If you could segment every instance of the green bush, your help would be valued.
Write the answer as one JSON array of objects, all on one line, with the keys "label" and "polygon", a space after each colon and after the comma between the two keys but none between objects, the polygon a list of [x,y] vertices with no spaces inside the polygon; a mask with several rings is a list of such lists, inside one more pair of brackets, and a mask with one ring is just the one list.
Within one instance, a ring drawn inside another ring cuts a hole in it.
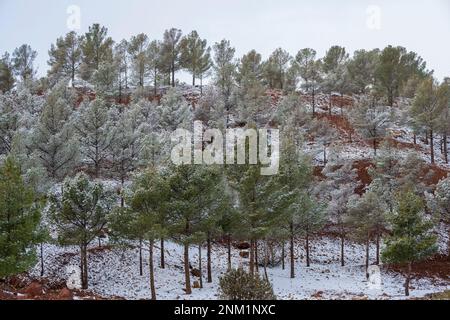
[{"label": "green bush", "polygon": [[219,289],[220,297],[225,300],[275,300],[276,298],[273,291],[272,285],[267,280],[260,278],[258,274],[252,275],[241,268],[227,272],[220,280]]}]

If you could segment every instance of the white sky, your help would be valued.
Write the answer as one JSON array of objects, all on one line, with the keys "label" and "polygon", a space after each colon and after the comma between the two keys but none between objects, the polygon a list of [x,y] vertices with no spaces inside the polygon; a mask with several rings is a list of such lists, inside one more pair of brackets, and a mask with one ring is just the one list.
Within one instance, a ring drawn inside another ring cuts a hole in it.
[{"label": "white sky", "polygon": [[[48,48],[58,37],[68,32],[67,23],[68,15],[66,11],[69,5],[78,5],[81,10],[81,33],[86,32],[89,25],[98,22],[108,27],[111,35],[115,41],[143,32],[153,39],[160,39],[164,30],[173,27],[181,28],[185,34],[194,29],[211,44],[224,38],[229,39],[236,48],[238,57],[254,48],[266,58],[276,47],[282,47],[294,55],[300,48],[311,47],[317,50],[321,57],[331,45],[342,45],[352,52],[359,48],[371,49],[377,47],[382,48],[389,44],[400,45],[417,52],[426,60],[430,69],[434,69],[436,77],[441,80],[445,76],[450,76],[450,0],[338,0],[180,0],[127,0],[123,1],[111,0],[0,0],[0,53],[7,51],[12,52],[14,48],[24,43],[30,44],[38,53],[37,65],[41,76],[47,71]],[[369,28],[367,22],[371,18],[367,12],[369,6],[377,6],[380,10],[380,30]]]}]

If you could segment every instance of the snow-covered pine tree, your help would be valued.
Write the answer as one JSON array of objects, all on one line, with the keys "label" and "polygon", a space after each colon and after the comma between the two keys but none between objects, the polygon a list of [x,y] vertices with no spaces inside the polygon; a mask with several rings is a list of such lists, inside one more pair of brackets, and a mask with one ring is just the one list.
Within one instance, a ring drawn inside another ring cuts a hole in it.
[{"label": "snow-covered pine tree", "polygon": [[102,183],[90,181],[87,175],[81,173],[72,178],[67,178],[64,182],[61,195],[55,194],[51,194],[49,197],[50,206],[49,210],[52,222],[57,232],[59,242],[63,245],[77,245],[80,249],[80,259],[82,289],[88,289],[88,245],[100,235],[107,223],[107,216],[111,211],[116,201],[114,192],[106,189]]},{"label": "snow-covered pine tree", "polygon": [[336,159],[336,160],[327,164],[322,173],[328,178],[322,183],[322,188],[321,196],[328,200],[328,213],[332,222],[336,224],[338,234],[341,240],[341,251],[340,255],[341,265],[345,266],[345,242],[348,231],[348,227],[346,223],[346,217],[348,214],[348,209],[350,197],[354,195],[357,184],[357,175],[352,162]]},{"label": "snow-covered pine tree", "polygon": [[439,130],[440,122],[443,111],[448,107],[447,87],[444,85],[439,86],[435,79],[431,77],[429,77],[422,82],[418,89],[411,111],[412,115],[418,124],[423,126],[427,130],[427,134],[430,140],[430,151],[431,163],[435,163],[435,151],[434,140],[436,132]]},{"label": "snow-covered pine tree", "polygon": [[[441,219],[449,225],[448,236],[450,235],[450,177],[441,180],[437,185],[436,189],[433,195],[427,199],[428,201],[428,207],[440,216]],[[449,260],[450,258],[450,237],[448,237],[447,249]]]},{"label": "snow-covered pine tree", "polygon": [[108,108],[105,102],[99,98],[91,102],[84,101],[79,108],[74,116],[73,123],[80,145],[80,150],[83,157],[83,161],[92,168],[94,176],[98,178],[104,166],[111,149],[115,137],[114,122],[114,110]]},{"label": "snow-covered pine tree", "polygon": [[353,107],[350,117],[350,121],[358,133],[365,139],[369,140],[372,145],[374,153],[374,157],[376,157],[379,143],[387,136],[387,129],[391,121],[390,108],[376,105],[376,102],[364,98],[354,109]]},{"label": "snow-covered pine tree", "polygon": [[48,93],[43,109],[37,122],[31,130],[27,133],[28,138],[27,147],[32,150],[39,162],[46,170],[50,178],[56,180],[60,180],[64,178],[66,174],[70,173],[77,162],[78,152],[78,145],[77,140],[74,135],[74,129],[71,121],[73,113],[68,99],[71,94],[67,89],[64,83],[59,83],[52,91]]},{"label": "snow-covered pine tree", "polygon": [[389,263],[402,264],[407,266],[405,285],[405,295],[409,296],[411,273],[413,264],[422,261],[435,253],[437,249],[436,242],[436,237],[432,235],[433,223],[424,216],[424,204],[422,199],[410,191],[404,191],[399,194],[397,206],[395,213],[391,218],[392,230],[391,236],[386,241],[386,246],[382,253],[383,261]]},{"label": "snow-covered pine tree", "polygon": [[[351,227],[351,234],[356,240],[365,244],[366,250],[365,265],[367,278],[369,277],[368,268],[369,270],[370,247],[370,243],[374,236],[378,235],[380,231],[379,230],[386,227],[386,215],[387,209],[378,194],[371,190],[369,190],[361,196],[356,195],[350,198],[348,212],[346,219],[346,223]],[[377,251],[377,264],[379,264],[379,259],[378,255],[379,251]]]}]

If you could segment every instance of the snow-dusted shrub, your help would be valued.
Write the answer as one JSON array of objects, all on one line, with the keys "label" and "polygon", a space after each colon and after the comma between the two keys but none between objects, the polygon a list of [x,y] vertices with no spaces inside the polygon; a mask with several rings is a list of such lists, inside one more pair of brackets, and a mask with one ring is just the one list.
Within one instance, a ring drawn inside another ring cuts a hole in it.
[{"label": "snow-dusted shrub", "polygon": [[252,275],[241,268],[232,270],[227,273],[220,279],[219,286],[219,293],[221,298],[225,300],[275,300],[276,298],[271,284],[267,281],[261,278],[256,274]]}]

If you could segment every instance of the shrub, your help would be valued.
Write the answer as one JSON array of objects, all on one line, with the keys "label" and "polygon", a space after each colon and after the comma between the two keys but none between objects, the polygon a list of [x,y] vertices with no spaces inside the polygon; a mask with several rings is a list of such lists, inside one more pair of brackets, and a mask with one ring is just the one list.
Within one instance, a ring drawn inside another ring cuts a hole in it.
[{"label": "shrub", "polygon": [[252,275],[241,268],[227,272],[220,280],[219,287],[219,293],[221,298],[227,300],[275,300],[276,298],[273,291],[272,285],[267,280],[260,278],[258,274]]}]

